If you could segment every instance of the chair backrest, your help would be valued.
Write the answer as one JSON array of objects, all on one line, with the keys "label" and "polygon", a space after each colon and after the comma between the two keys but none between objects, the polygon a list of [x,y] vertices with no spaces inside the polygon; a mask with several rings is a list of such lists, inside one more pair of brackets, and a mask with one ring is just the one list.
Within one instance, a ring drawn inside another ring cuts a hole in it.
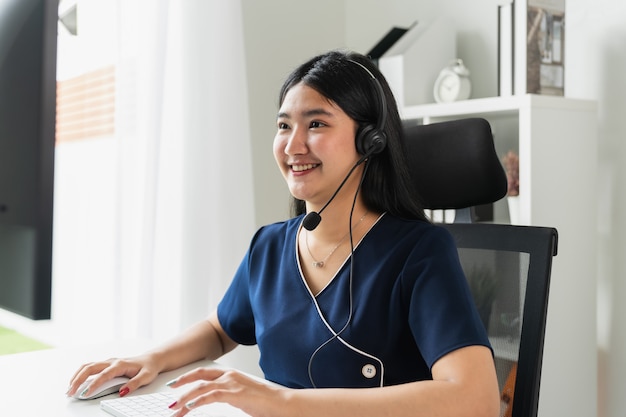
[{"label": "chair backrest", "polygon": [[[477,306],[493,347],[503,405],[502,417],[533,417],[537,416],[542,359],[552,259],[557,254],[557,232],[555,228],[486,223],[441,224],[448,229],[456,240],[459,256]],[[405,132],[412,163],[412,176],[427,209],[449,208],[466,209],[470,206],[497,201],[506,194],[506,175],[495,151],[489,123],[482,119],[464,119],[451,122],[406,127]]]},{"label": "chair backrest", "polygon": [[493,347],[505,411],[504,416],[519,417],[536,416],[538,406],[539,390],[552,259],[557,249],[557,231],[553,228],[481,223],[471,224],[450,224],[444,225],[455,237],[461,261],[476,303],[489,335]]},{"label": "chair backrest", "polygon": [[463,209],[497,201],[507,194],[507,179],[495,149],[490,124],[483,118],[470,118],[431,124],[405,127],[405,134],[408,140],[408,156],[414,184],[418,189],[424,205],[427,209]]}]

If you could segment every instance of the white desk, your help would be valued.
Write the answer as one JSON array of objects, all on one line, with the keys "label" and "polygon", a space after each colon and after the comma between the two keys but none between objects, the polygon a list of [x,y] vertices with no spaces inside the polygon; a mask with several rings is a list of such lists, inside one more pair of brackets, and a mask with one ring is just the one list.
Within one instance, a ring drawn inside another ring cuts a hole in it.
[{"label": "white desk", "polygon": [[[102,417],[111,416],[100,409],[100,400],[115,398],[116,394],[93,400],[77,400],[66,397],[65,393],[72,375],[81,364],[111,357],[122,357],[138,354],[155,345],[147,342],[134,342],[92,346],[70,349],[54,349],[10,355],[0,356],[0,416],[50,417],[88,417],[95,416]],[[153,383],[136,391],[132,395],[138,395],[170,390],[165,383],[182,373],[199,366],[219,366],[209,360],[198,362],[177,370],[159,375]],[[234,415],[245,415],[238,410]]]}]

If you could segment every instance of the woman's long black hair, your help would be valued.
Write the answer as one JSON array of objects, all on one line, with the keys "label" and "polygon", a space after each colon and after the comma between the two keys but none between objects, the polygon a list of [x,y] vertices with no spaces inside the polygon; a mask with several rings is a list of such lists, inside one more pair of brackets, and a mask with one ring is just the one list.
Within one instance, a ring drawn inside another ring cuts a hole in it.
[{"label": "woman's long black hair", "polygon": [[[400,117],[395,99],[386,80],[370,59],[358,53],[335,50],[315,57],[295,69],[288,77],[280,90],[279,101],[280,106],[289,90],[297,84],[302,83],[312,88],[337,105],[362,128],[368,125],[376,126],[381,117],[381,100],[380,95],[370,75],[360,64],[367,68],[381,85],[386,103],[386,115],[383,130],[387,139],[387,145],[382,152],[368,158],[367,162],[368,166],[362,186],[361,193],[364,203],[369,210],[377,212],[385,212],[406,219],[417,219],[428,221],[415,187],[411,184],[407,159],[407,151]],[[306,212],[305,202],[293,197],[292,206],[292,215],[299,215]]]}]

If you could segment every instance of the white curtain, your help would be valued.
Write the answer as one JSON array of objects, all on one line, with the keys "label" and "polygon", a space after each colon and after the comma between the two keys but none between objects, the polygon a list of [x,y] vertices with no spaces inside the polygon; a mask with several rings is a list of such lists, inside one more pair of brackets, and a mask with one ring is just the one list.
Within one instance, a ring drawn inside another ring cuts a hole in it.
[{"label": "white curtain", "polygon": [[248,108],[241,6],[240,1],[174,0],[118,0],[119,59],[117,66],[116,140],[118,144],[116,235],[114,291],[118,307],[115,312],[116,337],[131,338],[135,337],[166,338],[207,315],[217,305],[243,255],[254,229],[254,214]]}]

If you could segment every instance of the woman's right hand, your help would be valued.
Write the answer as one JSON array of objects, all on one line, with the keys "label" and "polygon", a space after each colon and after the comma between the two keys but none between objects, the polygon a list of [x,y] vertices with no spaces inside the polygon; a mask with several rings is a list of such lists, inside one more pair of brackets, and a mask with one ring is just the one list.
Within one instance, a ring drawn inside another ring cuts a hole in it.
[{"label": "woman's right hand", "polygon": [[79,393],[83,396],[87,396],[96,388],[105,382],[115,377],[122,376],[130,378],[128,382],[119,388],[119,392],[122,397],[139,388],[150,383],[156,378],[160,371],[160,369],[153,355],[148,354],[130,358],[114,358],[104,361],[88,363],[81,366],[71,379],[66,395],[73,396],[81,385],[88,377],[93,376],[93,379],[86,391]]},{"label": "woman's right hand", "polygon": [[93,379],[87,391],[82,395],[87,396],[97,387],[114,377],[123,376],[130,378],[128,382],[120,387],[120,395],[124,396],[152,382],[161,372],[173,370],[202,359],[215,359],[234,348],[237,344],[228,337],[221,327],[215,311],[206,320],[200,321],[172,340],[144,354],[128,358],[116,358],[82,365],[71,379],[66,395],[73,396],[84,381],[92,375]]}]

